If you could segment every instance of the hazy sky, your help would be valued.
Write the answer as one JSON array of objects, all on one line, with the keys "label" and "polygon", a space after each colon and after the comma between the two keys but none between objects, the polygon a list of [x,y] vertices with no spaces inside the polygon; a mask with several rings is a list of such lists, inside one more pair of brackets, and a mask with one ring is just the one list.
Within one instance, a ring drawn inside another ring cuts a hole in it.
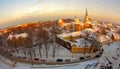
[{"label": "hazy sky", "polygon": [[34,21],[47,20],[63,18],[74,18],[72,17],[76,16],[83,20],[85,14],[85,10],[86,8],[88,9],[89,17],[94,20],[102,20],[109,21],[117,23],[120,23],[120,0],[0,0],[0,26],[5,27],[3,26],[15,25],[20,23]]}]

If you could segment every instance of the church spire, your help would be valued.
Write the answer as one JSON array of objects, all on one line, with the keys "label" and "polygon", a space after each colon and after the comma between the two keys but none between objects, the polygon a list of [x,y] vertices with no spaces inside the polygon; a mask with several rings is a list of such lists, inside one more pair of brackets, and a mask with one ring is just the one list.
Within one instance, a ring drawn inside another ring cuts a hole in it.
[{"label": "church spire", "polygon": [[86,13],[84,18],[84,22],[88,22],[92,20],[88,17],[87,7],[86,9]]},{"label": "church spire", "polygon": [[86,9],[86,16],[88,16],[87,7]]}]

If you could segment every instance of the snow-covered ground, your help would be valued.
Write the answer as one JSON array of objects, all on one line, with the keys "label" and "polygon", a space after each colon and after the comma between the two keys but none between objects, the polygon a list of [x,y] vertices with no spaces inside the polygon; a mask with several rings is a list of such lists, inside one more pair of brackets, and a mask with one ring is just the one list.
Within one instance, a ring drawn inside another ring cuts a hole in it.
[{"label": "snow-covered ground", "polygon": [[[120,40],[115,43],[109,45],[105,45],[102,47],[103,51],[103,53],[101,57],[100,58],[87,61],[76,63],[71,64],[57,65],[44,65],[46,64],[36,65],[26,64],[17,62],[15,65],[15,67],[13,67],[8,64],[7,64],[3,61],[2,61],[3,59],[9,63],[12,63],[8,60],[3,58],[4,59],[0,58],[1,59],[0,62],[0,67],[1,67],[0,69],[101,69],[101,66],[105,68],[106,67],[112,66],[112,69],[120,69]],[[65,50],[63,49],[62,49],[63,51]],[[61,58],[63,58],[62,56]],[[56,57],[57,59],[57,56]]]},{"label": "snow-covered ground", "polygon": [[[8,63],[10,63],[10,64],[14,64],[14,62],[10,62],[10,60],[5,59],[1,57],[1,60],[5,60],[4,61],[7,62],[7,64],[5,63],[3,63],[3,61],[0,61],[0,67],[4,67],[2,68],[0,68],[1,69],[91,69],[89,68],[93,69],[94,66],[97,62],[97,60],[91,60],[83,62],[70,64],[60,65],[44,65],[46,64],[36,65],[26,64],[17,62],[15,65],[15,67],[9,65]],[[61,46],[56,45],[58,46],[56,47],[55,51],[56,50],[55,54],[55,58],[53,60],[52,53],[53,53],[52,46],[49,46],[48,55],[49,53],[48,57],[50,57],[46,59],[45,53],[46,55],[45,46],[42,46],[41,53],[42,51],[42,58],[38,57],[41,55],[39,55],[38,46],[34,47],[35,50],[37,55],[36,57],[42,59],[44,59],[48,61],[50,60],[51,61],[52,60],[56,62],[56,59],[61,59],[65,60],[66,59],[70,59],[72,61],[73,60],[77,60],[75,59],[79,60],[79,57],[82,56],[87,56],[91,54],[86,53],[85,55],[83,54],[73,54],[68,50],[65,48]],[[23,51],[21,50],[17,51],[19,52],[19,56],[24,57]],[[14,56],[18,56],[16,52],[13,53]],[[48,44],[51,45],[53,44]],[[29,57],[28,58],[29,60]]]},{"label": "snow-covered ground", "polygon": [[0,69],[93,69],[93,68],[97,62],[97,59],[93,59],[95,60],[91,60],[83,62],[71,64],[63,65],[43,65],[45,64],[39,65],[34,65],[19,63],[17,63],[15,67],[12,67],[3,63],[4,62],[0,61]]},{"label": "snow-covered ground", "polygon": [[12,67],[5,64],[0,60],[0,69],[14,69]]},{"label": "snow-covered ground", "polygon": [[[46,58],[46,49],[44,45],[42,45],[41,50],[41,55],[42,55],[40,58],[39,50],[38,46],[37,46],[33,48],[35,51],[36,56],[35,57],[33,53],[31,54],[33,54],[32,58],[34,59],[35,58],[39,58],[41,61],[42,59],[47,61],[48,62],[53,61],[51,62],[56,62],[56,59],[63,59],[63,61],[64,62],[65,62],[64,59],[65,60],[69,59],[71,62],[74,61],[79,60],[80,57],[84,57],[91,56],[89,57],[94,58],[96,54],[97,56],[98,52],[94,53],[95,54],[91,53],[85,53],[87,54],[80,53],[74,54],[76,53],[72,53],[67,49],[57,44],[56,45],[55,52],[55,56],[53,59],[53,46],[52,45],[54,44],[49,44],[48,47],[48,58]],[[19,54],[16,53],[18,52],[11,53],[15,56],[22,57],[25,57],[24,50],[25,49],[22,49],[18,51]],[[29,49],[26,49],[26,55],[27,55],[26,58],[26,59],[30,60],[30,55],[27,54],[28,52],[29,54]]]},{"label": "snow-covered ground", "polygon": [[120,69],[120,40],[115,43],[109,45],[105,45],[101,48],[104,50],[102,55],[98,63],[99,63],[97,67],[97,69],[99,69],[102,65],[105,69],[107,67],[111,67],[113,69]]}]

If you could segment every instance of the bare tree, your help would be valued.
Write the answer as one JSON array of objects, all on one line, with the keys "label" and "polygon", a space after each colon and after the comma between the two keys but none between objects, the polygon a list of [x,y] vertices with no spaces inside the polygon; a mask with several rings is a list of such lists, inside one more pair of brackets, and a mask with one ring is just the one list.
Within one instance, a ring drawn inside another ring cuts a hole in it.
[{"label": "bare tree", "polygon": [[49,39],[47,31],[45,29],[44,23],[42,29],[42,34],[41,34],[43,41],[44,47],[45,45],[46,53],[46,58],[48,58],[48,37]]},{"label": "bare tree", "polygon": [[55,57],[55,53],[56,41],[56,29],[55,31],[56,27],[56,24],[54,22],[53,31],[53,59]]},{"label": "bare tree", "polygon": [[39,39],[38,40],[39,52],[41,59],[42,57],[41,50],[42,46],[41,48],[42,45],[42,41],[41,38],[42,34],[41,36],[42,32],[42,30],[43,29],[39,28],[38,37]]}]

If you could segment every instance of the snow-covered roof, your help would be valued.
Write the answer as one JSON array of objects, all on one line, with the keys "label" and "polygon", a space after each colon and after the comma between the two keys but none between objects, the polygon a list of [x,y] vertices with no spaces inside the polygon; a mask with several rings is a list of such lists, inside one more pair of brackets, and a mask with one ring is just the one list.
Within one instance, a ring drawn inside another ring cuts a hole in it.
[{"label": "snow-covered roof", "polygon": [[77,39],[76,42],[71,43],[74,44],[78,47],[83,47],[88,46],[86,47],[93,45],[91,43],[83,38],[79,38],[81,39]]},{"label": "snow-covered roof", "polygon": [[102,35],[98,37],[97,40],[99,42],[104,42],[110,39],[109,38],[107,35]]},{"label": "snow-covered roof", "polygon": [[86,29],[80,32],[81,31],[78,31],[70,33],[63,33],[59,35],[58,36],[58,37],[62,37],[63,38],[69,36],[74,36],[72,37],[79,36],[81,35],[82,36],[87,36],[88,33],[89,35],[89,37],[94,37],[95,36],[94,33],[95,31],[92,29]]},{"label": "snow-covered roof", "polygon": [[28,37],[28,34],[26,33],[23,33],[19,34],[10,34],[7,39],[8,41],[9,39],[12,40],[13,38],[13,37],[17,39],[20,37],[24,38]]},{"label": "snow-covered roof", "polygon": [[86,29],[85,28],[84,32],[91,33],[95,32],[96,31],[90,28]]},{"label": "snow-covered roof", "polygon": [[95,38],[95,30],[93,29],[86,29],[80,32],[81,37],[82,36],[87,36],[88,34],[88,37],[92,37]]},{"label": "snow-covered roof", "polygon": [[63,22],[62,18],[61,20],[60,18],[58,22]]},{"label": "snow-covered roof", "polygon": [[69,33],[64,33],[57,35],[58,37],[63,38],[69,36],[74,36],[72,37],[76,36],[80,36],[80,31],[75,32]]},{"label": "snow-covered roof", "polygon": [[14,36],[13,34],[12,34],[10,34],[7,39],[8,41],[10,39],[11,41]]}]

